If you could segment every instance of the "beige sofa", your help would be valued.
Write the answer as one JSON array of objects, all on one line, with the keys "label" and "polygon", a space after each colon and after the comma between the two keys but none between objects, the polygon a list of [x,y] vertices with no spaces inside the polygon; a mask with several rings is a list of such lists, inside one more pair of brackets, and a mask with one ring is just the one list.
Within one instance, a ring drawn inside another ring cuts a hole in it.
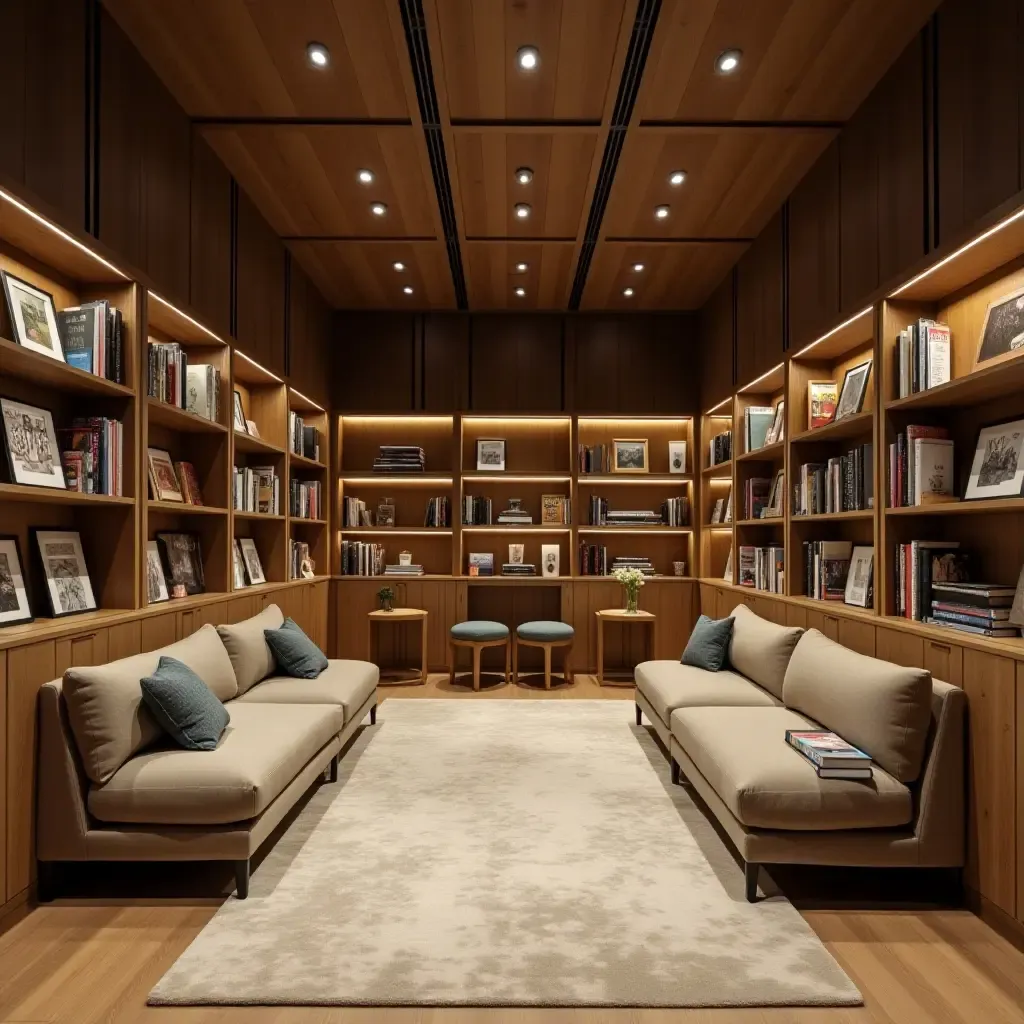
[{"label": "beige sofa", "polygon": [[[40,692],[39,779],[37,806],[37,847],[41,898],[46,898],[54,862],[125,860],[232,860],[235,865],[238,898],[247,897],[251,857],[304,793],[328,769],[336,782],[338,756],[368,714],[375,721],[379,669],[368,662],[336,660],[314,681],[280,676],[262,630],[280,626],[284,616],[275,604],[256,616],[231,626],[205,627],[173,645],[101,666],[68,669],[63,679],[44,684]],[[156,670],[161,654],[179,659],[196,672],[228,707],[231,719],[215,751],[187,751],[170,742],[142,702],[140,679]]]},{"label": "beige sofa", "polygon": [[[903,866],[959,868],[964,864],[965,806],[964,743],[965,698],[961,689],[933,679],[925,670],[902,667],[852,652],[815,631],[784,627],[765,621],[740,604],[735,610],[728,669],[714,673],[670,661],[641,663],[635,671],[637,725],[645,713],[670,754],[673,784],[683,773],[732,840],[746,865],[747,900],[756,900],[758,865],[789,863],[878,867]],[[812,767],[785,742],[785,730],[821,729],[833,730],[874,758],[872,781],[820,779]]]}]

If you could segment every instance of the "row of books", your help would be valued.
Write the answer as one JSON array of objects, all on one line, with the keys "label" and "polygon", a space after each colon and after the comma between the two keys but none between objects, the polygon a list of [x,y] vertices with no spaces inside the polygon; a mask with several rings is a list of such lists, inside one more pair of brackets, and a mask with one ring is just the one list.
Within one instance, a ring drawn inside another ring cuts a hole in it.
[{"label": "row of books", "polygon": [[578,470],[579,474],[606,474],[611,473],[612,445],[608,444],[585,445],[579,444],[577,454]]},{"label": "row of books", "polygon": [[384,546],[379,543],[343,540],[341,545],[340,562],[340,569],[341,575],[357,576],[378,576],[384,572],[385,562],[385,553]]},{"label": "row of books", "polygon": [[245,512],[280,515],[280,480],[273,466],[236,467],[234,469],[233,498],[235,510]]},{"label": "row of books", "polygon": [[1019,632],[1018,626],[1011,622],[1011,611],[1016,588],[997,584],[949,581],[932,583],[930,613],[924,621],[972,634],[993,637],[1016,637]]},{"label": "row of books", "polygon": [[732,522],[732,487],[730,486],[727,496],[723,497],[717,498],[713,507],[710,522],[714,525]]},{"label": "row of books", "polygon": [[661,518],[663,523],[671,527],[685,527],[690,525],[690,505],[689,498],[685,496],[667,498],[661,505]]},{"label": "row of books", "polygon": [[187,353],[178,343],[160,343],[151,340],[148,346],[148,370],[147,393],[150,397],[186,410],[205,419],[217,422],[221,422],[221,370],[210,364],[189,364]]},{"label": "row of books", "polygon": [[889,447],[889,486],[891,507],[904,507],[949,500],[954,496],[954,444],[945,428],[910,424]]},{"label": "row of books", "polygon": [[709,442],[709,466],[714,466],[729,461],[732,457],[732,431],[726,431],[711,438]]},{"label": "row of books", "polygon": [[583,576],[605,576],[608,572],[608,563],[607,548],[602,545],[580,543],[578,550],[579,573]]},{"label": "row of books", "polygon": [[415,473],[424,472],[426,467],[425,451],[420,447],[401,445],[381,445],[372,467],[374,472],[394,474]]},{"label": "row of books", "polygon": [[105,300],[98,300],[65,309],[56,314],[57,327],[67,364],[76,368],[119,384],[125,384],[123,321],[121,311]]},{"label": "row of books", "polygon": [[451,512],[450,499],[443,495],[429,498],[426,505],[424,520],[424,526],[429,527],[445,528],[451,526]]},{"label": "row of books", "polygon": [[123,492],[123,426],[121,422],[104,417],[75,418],[70,428],[57,431],[61,460],[67,489],[83,493],[122,496]]},{"label": "row of books", "polygon": [[824,463],[811,463],[801,466],[794,490],[793,515],[824,514],[871,509],[874,505],[872,449],[871,443],[858,445],[853,449]]},{"label": "row of books", "polygon": [[748,479],[744,485],[744,518],[749,519],[760,519],[780,517],[783,513],[782,505],[783,495],[784,471],[780,469],[772,479],[756,477]]},{"label": "row of books", "polygon": [[785,401],[780,401],[777,406],[749,406],[744,411],[745,452],[752,452],[783,439],[784,429]]},{"label": "row of books", "polygon": [[951,374],[951,333],[949,325],[928,319],[920,319],[899,333],[894,351],[894,377],[900,398],[947,383]]},{"label": "row of books", "polygon": [[492,500],[488,498],[469,495],[464,495],[462,501],[462,525],[477,526],[483,526],[492,525]]},{"label": "row of books", "polygon": [[897,545],[894,565],[895,611],[898,616],[924,622],[930,612],[934,586],[967,582],[971,576],[970,555],[960,550],[960,541],[913,540],[907,543]]},{"label": "row of books", "polygon": [[290,515],[297,518],[316,520],[324,518],[324,510],[322,492],[322,484],[318,481],[308,481],[293,479],[290,484]]},{"label": "row of books", "polygon": [[855,545],[848,541],[808,541],[803,544],[806,596],[825,601],[841,601],[853,606],[867,607],[873,604],[873,565],[874,549],[870,546]]},{"label": "row of books", "polygon": [[342,525],[349,527],[373,526],[371,513],[362,499],[347,495],[342,498]]},{"label": "row of books", "polygon": [[784,593],[785,562],[783,546],[767,546],[763,547],[739,545],[739,585],[750,587],[761,591],[778,594]]},{"label": "row of books", "polygon": [[642,572],[646,576],[653,576],[657,575],[655,568],[648,557],[642,556],[615,556],[609,569],[609,573],[613,573],[616,569],[636,569]]},{"label": "row of books", "polygon": [[306,425],[302,417],[294,411],[289,411],[289,444],[291,452],[317,462],[321,462],[320,445],[320,431],[316,427]]},{"label": "row of books", "polygon": [[289,579],[298,579],[303,578],[302,566],[309,558],[309,543],[289,538],[288,547]]}]

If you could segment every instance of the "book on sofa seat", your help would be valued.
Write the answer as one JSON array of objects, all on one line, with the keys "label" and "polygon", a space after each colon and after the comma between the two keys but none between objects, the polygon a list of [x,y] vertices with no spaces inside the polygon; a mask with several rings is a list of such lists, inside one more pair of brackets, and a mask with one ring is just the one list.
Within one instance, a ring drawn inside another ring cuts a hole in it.
[{"label": "book on sofa seat", "polygon": [[810,762],[821,778],[870,779],[872,761],[869,756],[833,732],[787,730],[785,735],[787,743]]}]

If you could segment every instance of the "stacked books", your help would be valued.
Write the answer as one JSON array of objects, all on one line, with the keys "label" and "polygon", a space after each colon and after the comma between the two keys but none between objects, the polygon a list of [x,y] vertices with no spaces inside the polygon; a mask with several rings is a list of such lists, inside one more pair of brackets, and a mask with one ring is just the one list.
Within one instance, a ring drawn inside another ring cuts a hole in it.
[{"label": "stacked books", "polygon": [[805,758],[815,769],[820,778],[871,780],[872,775],[872,759],[862,751],[851,745],[833,732],[785,730],[786,742]]},{"label": "stacked books", "polygon": [[578,473],[583,474],[606,474],[611,472],[611,461],[612,449],[610,445],[601,444],[595,445],[582,445],[578,445]]},{"label": "stacked books", "polygon": [[803,543],[806,580],[806,596],[819,600],[832,601],[844,601],[848,576],[851,562],[853,545],[847,541],[814,541]]},{"label": "stacked books", "polygon": [[777,415],[774,407],[765,407],[749,406],[744,411],[745,451],[751,452],[763,447],[768,443],[768,436],[773,427]]},{"label": "stacked books", "polygon": [[810,515],[871,509],[874,505],[873,480],[872,443],[859,445],[841,456],[829,459],[826,463],[811,463],[801,466],[794,492],[793,515]]},{"label": "stacked books", "polygon": [[607,548],[599,545],[580,543],[579,548],[579,574],[583,576],[607,576],[608,568]]},{"label": "stacked books", "polygon": [[450,511],[450,502],[448,496],[437,496],[428,499],[425,512],[424,526],[442,528],[451,526]]},{"label": "stacked books", "polygon": [[536,569],[534,564],[528,563],[510,563],[503,563],[501,575],[506,576],[532,576],[536,575]]},{"label": "stacked books", "polygon": [[889,447],[889,467],[890,507],[902,507],[954,500],[953,458],[954,446],[947,429],[940,427],[910,425]]},{"label": "stacked books", "polygon": [[380,445],[379,454],[375,459],[372,467],[374,472],[400,474],[425,472],[425,454],[423,449],[417,446],[389,445]]},{"label": "stacked books", "polygon": [[385,553],[383,545],[367,542],[342,540],[340,564],[342,575],[363,576],[377,576],[383,574]]},{"label": "stacked books", "polygon": [[768,507],[772,489],[772,481],[767,478],[749,478],[744,485],[744,501],[745,519],[759,519],[764,517],[765,512]]},{"label": "stacked books", "polygon": [[320,462],[320,431],[315,427],[306,425],[301,416],[294,412],[289,412],[289,439],[290,451],[294,454],[302,456],[313,461]]},{"label": "stacked books", "polygon": [[186,386],[188,359],[185,350],[177,342],[163,343],[149,339],[148,350],[148,365],[147,392],[148,396],[168,404],[181,408],[186,408]]},{"label": "stacked books", "polygon": [[927,319],[920,319],[899,334],[894,351],[895,364],[894,375],[900,398],[946,383],[950,380],[951,366],[951,334],[949,325]]},{"label": "stacked books", "polygon": [[280,515],[280,480],[273,466],[256,466],[252,467],[235,467],[233,493],[234,509],[244,512]]},{"label": "stacked books", "polygon": [[57,431],[66,486],[68,490],[84,493],[121,496],[123,492],[123,426],[121,422],[103,417],[75,418],[70,428]]},{"label": "stacked books", "polygon": [[124,385],[123,326],[122,314],[106,300],[98,300],[62,310],[56,314],[57,327],[67,364],[84,371]]},{"label": "stacked books", "polygon": [[363,500],[346,495],[343,500],[342,510],[343,526],[354,527],[364,526],[368,527],[373,525],[370,512]]},{"label": "stacked books", "polygon": [[965,632],[990,637],[1016,637],[1020,631],[1009,622],[1015,587],[994,584],[963,582],[932,582],[931,586],[931,614],[925,621],[932,624],[945,626]]},{"label": "stacked books", "polygon": [[732,431],[726,431],[711,438],[709,442],[709,466],[714,466],[729,461],[732,457]]},{"label": "stacked books", "polygon": [[290,515],[297,518],[315,520],[323,518],[322,486],[319,481],[306,481],[292,479],[290,487]]},{"label": "stacked books", "polygon": [[533,516],[521,508],[521,499],[511,498],[509,501],[509,507],[498,514],[497,524],[526,526],[533,524]]},{"label": "stacked books", "polygon": [[462,525],[477,526],[492,525],[492,502],[490,498],[476,497],[469,495],[464,495],[462,503]]},{"label": "stacked books", "polygon": [[662,522],[666,525],[674,527],[684,527],[689,525],[690,511],[689,500],[686,496],[667,498],[662,504],[661,513]]},{"label": "stacked books", "polygon": [[633,556],[616,556],[613,560],[610,569],[610,573],[618,569],[636,569],[642,572],[646,576],[653,576],[657,574],[653,565],[647,557]]},{"label": "stacked books", "polygon": [[186,385],[186,396],[185,407],[188,411],[205,419],[220,422],[221,371],[210,364],[192,364],[187,366],[185,371]]},{"label": "stacked books", "polygon": [[766,592],[780,594],[784,592],[784,571],[785,567],[784,548],[780,546],[772,546],[760,547],[741,545],[739,549],[739,585],[749,587]]},{"label": "stacked books", "polygon": [[298,579],[302,578],[302,565],[309,557],[309,547],[308,543],[289,539],[289,550],[288,554],[289,562],[289,579]]},{"label": "stacked books", "polygon": [[470,552],[468,555],[468,575],[472,576],[491,577],[494,575],[494,557],[493,553],[478,553]]},{"label": "stacked books", "polygon": [[967,582],[970,577],[969,557],[959,550],[960,544],[956,541],[914,541],[897,546],[895,561],[895,609],[898,616],[923,622],[930,609],[934,584]]},{"label": "stacked books", "polygon": [[414,564],[386,564],[383,575],[387,576],[414,577],[424,576],[424,570],[422,565]]}]

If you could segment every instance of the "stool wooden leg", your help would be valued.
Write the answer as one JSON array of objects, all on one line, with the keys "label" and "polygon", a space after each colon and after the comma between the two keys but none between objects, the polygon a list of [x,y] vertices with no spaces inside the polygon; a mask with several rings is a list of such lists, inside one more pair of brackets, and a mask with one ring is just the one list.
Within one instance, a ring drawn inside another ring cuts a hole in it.
[{"label": "stool wooden leg", "polygon": [[565,654],[563,668],[563,675],[565,682],[569,685],[574,685],[574,680],[571,667],[571,644],[565,648]]},{"label": "stool wooden leg", "polygon": [[518,636],[513,636],[511,640],[512,648],[513,681],[517,686],[519,683],[519,675],[518,658],[519,654],[518,641]]},{"label": "stool wooden leg", "polygon": [[449,684],[453,685],[455,681],[456,659],[456,646],[450,640],[449,647],[449,659],[450,663]]},{"label": "stool wooden leg", "polygon": [[545,688],[550,690],[551,686],[551,674],[552,648],[550,644],[544,645],[544,680]]},{"label": "stool wooden leg", "polygon": [[480,675],[481,647],[478,645],[473,645],[473,687],[475,691],[480,691]]},{"label": "stool wooden leg", "polygon": [[507,686],[510,681],[511,647],[511,641],[506,641],[505,649],[506,649],[505,683]]}]

